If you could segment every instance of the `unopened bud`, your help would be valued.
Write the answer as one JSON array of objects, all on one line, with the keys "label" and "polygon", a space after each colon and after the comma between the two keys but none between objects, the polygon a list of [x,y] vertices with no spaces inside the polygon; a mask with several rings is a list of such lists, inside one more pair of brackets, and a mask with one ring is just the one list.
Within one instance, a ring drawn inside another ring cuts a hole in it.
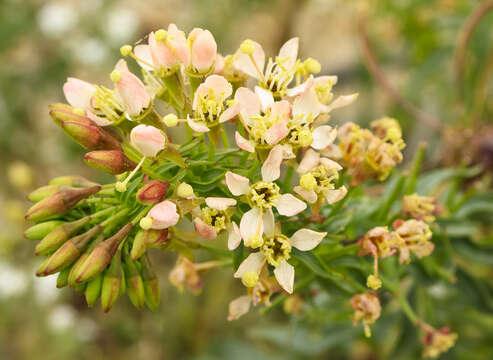
[{"label": "unopened bud", "polygon": [[25,218],[28,220],[37,222],[53,216],[61,214],[69,210],[81,200],[100,191],[101,186],[97,185],[92,187],[75,189],[62,190],[53,194],[37,203],[32,206],[26,213]]},{"label": "unopened bud", "polygon": [[149,309],[154,310],[158,307],[160,300],[160,290],[158,278],[152,268],[150,261],[147,256],[141,257],[141,262],[142,268],[141,272],[144,285],[145,295],[145,300],[147,305]]},{"label": "unopened bud", "polygon": [[118,251],[112,260],[110,266],[104,275],[103,280],[101,292],[101,304],[104,312],[108,312],[113,306],[119,296],[121,292],[122,282],[122,274],[121,253],[122,252]]},{"label": "unopened bud", "polygon": [[248,55],[253,54],[253,53],[255,50],[255,46],[252,40],[246,39],[248,40],[244,40],[240,46],[240,51],[243,53]]},{"label": "unopened bud", "polygon": [[71,189],[68,186],[59,184],[56,184],[52,185],[46,185],[39,188],[29,193],[28,198],[29,201],[34,202],[38,202],[55,193],[61,190],[66,189]]},{"label": "unopened bud", "polygon": [[132,50],[132,46],[130,45],[123,45],[120,49],[120,51],[121,55],[125,57],[131,54]]},{"label": "unopened bud", "polygon": [[133,242],[132,249],[130,255],[132,260],[137,260],[145,253],[146,249],[151,247],[158,248],[162,248],[168,244],[168,229],[157,230],[153,229],[149,229],[147,230],[140,230],[136,235]]},{"label": "unopened bud", "polygon": [[50,111],[49,113],[54,122],[61,127],[65,122],[75,122],[87,125],[94,125],[94,122],[85,116],[85,112],[66,104],[51,104],[50,107]]},{"label": "unopened bud", "polygon": [[145,291],[143,281],[141,276],[134,262],[131,259],[127,258],[125,260],[125,268],[127,292],[130,299],[132,303],[136,308],[141,309],[145,302]]},{"label": "unopened bud", "polygon": [[75,281],[78,283],[85,282],[91,279],[103,271],[111,261],[119,245],[126,237],[132,228],[133,224],[129,223],[114,235],[97,245],[79,269],[79,274]]},{"label": "unopened bud", "polygon": [[78,258],[85,247],[96,235],[100,233],[102,229],[101,225],[97,225],[85,233],[72,238],[63,244],[54,254],[50,256],[47,264],[39,268],[37,274],[39,276],[44,276],[56,273],[72,263]]},{"label": "unopened bud", "polygon": [[68,277],[70,272],[70,268],[68,267],[67,267],[60,272],[57,278],[56,287],[58,288],[62,288],[68,285]]},{"label": "unopened bud", "polygon": [[147,205],[152,205],[162,201],[163,200],[170,185],[170,183],[165,181],[157,180],[152,180],[143,185],[136,194],[136,198],[138,202]]},{"label": "unopened bud", "polygon": [[100,185],[96,183],[88,180],[81,176],[77,176],[75,175],[73,176],[64,176],[56,177],[50,180],[49,184],[52,185],[65,185],[73,187],[87,187]]},{"label": "unopened bud", "polygon": [[310,57],[304,61],[303,65],[305,69],[308,73],[318,74],[321,70],[321,66],[320,62]]},{"label": "unopened bud", "polygon": [[163,117],[163,121],[167,127],[173,127],[177,126],[178,122],[178,117],[174,114],[169,114]]},{"label": "unopened bud", "polygon": [[178,186],[177,191],[177,195],[180,197],[187,199],[193,196],[194,194],[192,186],[186,183],[182,183]]},{"label": "unopened bud", "polygon": [[56,228],[62,224],[64,224],[64,222],[59,220],[53,220],[51,221],[43,222],[35,225],[29,228],[24,232],[24,236],[29,239],[35,240],[39,240],[42,239],[48,234]]},{"label": "unopened bud", "polygon": [[100,150],[86,153],[83,159],[86,164],[95,169],[101,171],[111,174],[116,175],[132,170],[136,167],[135,163],[126,157],[124,153],[118,150]]},{"label": "unopened bud", "polygon": [[254,271],[247,271],[242,275],[241,280],[244,286],[251,288],[255,286],[258,282],[259,278],[258,273]]},{"label": "unopened bud", "polygon": [[90,215],[81,219],[72,222],[66,223],[56,228],[42,239],[37,245],[35,249],[35,255],[47,255],[58,248],[62,244],[71,236],[74,234],[91,220]]},{"label": "unopened bud", "polygon": [[101,293],[102,286],[103,280],[103,276],[104,275],[100,274],[99,275],[95,277],[95,278],[88,282],[85,291],[85,295],[86,301],[89,307],[93,307],[99,297]]},{"label": "unopened bud", "polygon": [[121,143],[114,135],[94,124],[90,125],[71,121],[66,122],[62,123],[62,127],[66,134],[70,136],[73,140],[83,147],[88,150],[121,150]]}]

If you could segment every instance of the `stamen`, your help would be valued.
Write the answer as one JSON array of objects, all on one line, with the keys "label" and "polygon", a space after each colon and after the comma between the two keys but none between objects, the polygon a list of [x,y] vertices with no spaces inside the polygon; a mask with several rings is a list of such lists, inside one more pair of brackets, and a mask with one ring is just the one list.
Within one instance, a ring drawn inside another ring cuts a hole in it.
[{"label": "stamen", "polygon": [[115,189],[119,192],[125,192],[127,188],[127,184],[140,168],[145,160],[146,158],[144,155],[138,164],[134,169],[127,177],[123,182],[118,181],[115,185]]}]

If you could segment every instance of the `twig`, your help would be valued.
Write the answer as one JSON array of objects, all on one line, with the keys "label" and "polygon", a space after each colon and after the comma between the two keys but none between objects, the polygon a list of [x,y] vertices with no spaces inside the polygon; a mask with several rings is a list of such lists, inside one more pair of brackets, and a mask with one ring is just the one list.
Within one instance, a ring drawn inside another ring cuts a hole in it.
[{"label": "twig", "polygon": [[371,46],[366,28],[365,20],[365,16],[361,15],[358,20],[358,32],[362,47],[362,51],[366,61],[368,69],[390,98],[419,121],[427,125],[436,131],[440,131],[443,127],[439,119],[437,119],[426,113],[421,110],[401,96],[397,90],[391,85],[377,61]]}]

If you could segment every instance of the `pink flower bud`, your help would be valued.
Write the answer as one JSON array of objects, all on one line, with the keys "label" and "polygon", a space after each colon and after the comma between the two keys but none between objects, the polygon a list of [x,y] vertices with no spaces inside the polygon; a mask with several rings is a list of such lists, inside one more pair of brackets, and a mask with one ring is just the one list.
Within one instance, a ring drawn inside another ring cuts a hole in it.
[{"label": "pink flower bud", "polygon": [[152,229],[164,229],[176,225],[179,219],[179,214],[177,213],[177,209],[176,204],[168,200],[159,203],[152,208],[146,216],[152,220]]},{"label": "pink flower bud", "polygon": [[51,117],[56,124],[60,126],[65,122],[69,121],[74,122],[79,122],[86,125],[94,125],[94,122],[84,115],[79,112],[73,107],[66,104],[58,104],[51,104],[49,107],[50,111],[49,113]]},{"label": "pink flower bud", "polygon": [[216,59],[217,51],[217,45],[213,36],[210,32],[211,31],[198,29],[197,33],[192,45],[192,59],[191,59],[193,68],[197,70],[200,74],[208,71],[213,66]]},{"label": "pink flower bud", "polygon": [[116,150],[101,150],[97,151],[93,151],[85,154],[83,159],[85,163],[95,169],[114,175],[121,174],[127,171],[133,170],[135,168],[136,164],[126,157],[124,153],[120,151]]},{"label": "pink flower bud", "polygon": [[152,180],[140,188],[136,195],[137,201],[143,204],[147,205],[151,205],[159,202],[163,200],[170,185],[170,183],[159,180]]},{"label": "pink flower bud", "polygon": [[155,157],[160,151],[164,149],[166,143],[166,139],[159,129],[149,125],[145,125],[141,124],[133,128],[130,135],[130,139],[133,146],[146,157]]},{"label": "pink flower bud", "polygon": [[92,125],[71,121],[66,121],[61,125],[66,134],[70,136],[73,140],[86,149],[91,150],[118,150],[122,147],[120,141],[113,135],[94,124]]}]

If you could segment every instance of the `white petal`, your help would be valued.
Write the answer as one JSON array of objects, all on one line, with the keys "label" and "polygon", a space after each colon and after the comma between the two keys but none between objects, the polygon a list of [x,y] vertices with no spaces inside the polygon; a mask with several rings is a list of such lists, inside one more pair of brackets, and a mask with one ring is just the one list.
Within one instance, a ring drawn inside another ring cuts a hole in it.
[{"label": "white petal", "polygon": [[[234,66],[246,74],[260,80],[260,75],[251,59],[249,55],[239,52],[237,55],[236,61],[234,62]],[[254,41],[252,41],[255,49],[252,55],[258,68],[259,68],[262,72],[265,64],[265,54],[260,44]]]},{"label": "white petal", "polygon": [[276,144],[288,135],[289,131],[287,127],[286,122],[282,120],[280,120],[270,127],[267,131],[264,136],[266,141],[269,145],[274,145]]},{"label": "white petal", "polygon": [[347,192],[347,188],[344,186],[340,187],[342,188],[332,190],[328,190],[325,195],[326,200],[328,204],[332,204],[337,202],[341,200],[346,196]]},{"label": "white petal", "polygon": [[304,93],[296,97],[293,104],[292,110],[294,118],[301,116],[306,117],[311,113],[314,118],[319,115],[320,111],[320,105],[316,94],[312,88]]},{"label": "white petal", "polygon": [[327,125],[322,126],[318,127],[312,132],[313,141],[311,147],[318,150],[323,149],[332,144],[337,136],[337,129]]},{"label": "white petal", "polygon": [[198,235],[205,239],[213,239],[217,237],[217,233],[213,227],[207,224],[199,218],[195,218],[194,221],[194,228]]},{"label": "white petal", "polygon": [[239,229],[236,223],[232,222],[228,227],[228,248],[229,250],[233,250],[235,249],[240,245],[241,241],[241,237]]},{"label": "white petal", "polygon": [[193,120],[188,116],[187,117],[187,122],[190,128],[195,131],[201,133],[209,132],[210,130],[207,126],[198,123]]},{"label": "white petal", "polygon": [[253,143],[253,142],[250,141],[241,136],[239,132],[237,130],[235,133],[235,137],[236,143],[240,149],[244,150],[248,152],[252,153],[255,151],[255,147]]},{"label": "white petal", "polygon": [[265,257],[264,256],[261,252],[254,252],[256,253],[251,253],[240,265],[237,271],[235,272],[234,277],[237,278],[241,278],[244,273],[248,271],[254,271],[256,272],[261,266],[264,261]]},{"label": "white petal", "polygon": [[280,198],[276,199],[275,204],[279,214],[286,216],[293,216],[301,212],[307,208],[306,204],[291,194],[283,194]]},{"label": "white petal", "polygon": [[297,96],[304,93],[305,92],[309,89],[310,89],[314,82],[313,74],[312,76],[311,74],[310,76],[306,81],[299,85],[286,91],[286,96],[291,97]]},{"label": "white petal", "polygon": [[139,59],[144,61],[144,62],[137,60],[138,64],[144,69],[151,71],[155,69],[151,66],[153,63],[152,57],[149,45],[146,45],[142,44],[140,45],[135,46],[133,50],[135,54]]},{"label": "white petal", "polygon": [[326,232],[317,232],[312,230],[306,229],[301,229],[296,231],[290,239],[291,245],[302,251],[308,251],[314,249],[322,240],[327,234]]},{"label": "white petal", "polygon": [[246,295],[238,298],[230,302],[229,307],[229,313],[227,319],[229,321],[236,320],[248,312],[250,308],[251,300],[250,296]]},{"label": "white petal", "polygon": [[262,166],[261,171],[263,181],[268,182],[272,182],[276,180],[280,177],[280,166],[282,162],[283,158],[283,149],[281,145],[277,145],[271,149],[267,158]]},{"label": "white petal", "polygon": [[263,215],[264,234],[267,236],[273,236],[275,232],[275,224],[274,215],[272,211],[272,209],[268,209]]},{"label": "white petal", "polygon": [[312,149],[308,149],[305,154],[296,171],[300,174],[303,174],[309,171],[315,167],[318,166],[320,159],[320,154]]},{"label": "white petal", "polygon": [[285,260],[284,259],[276,269],[275,267],[274,274],[279,284],[284,290],[290,294],[293,292],[294,278],[294,267]]},{"label": "white petal", "polygon": [[113,123],[109,120],[108,120],[105,118],[100,117],[96,115],[90,111],[87,111],[87,116],[98,125],[101,126],[108,126],[112,124]]},{"label": "white petal", "polygon": [[318,197],[314,190],[307,190],[303,188],[300,186],[295,186],[293,189],[294,193],[295,192],[299,195],[306,201],[311,204],[313,204],[317,201]]},{"label": "white petal", "polygon": [[283,159],[291,159],[296,158],[296,156],[293,151],[292,146],[289,144],[284,144],[283,146],[282,144],[283,152]]},{"label": "white petal", "polygon": [[235,206],[237,202],[235,201],[237,200],[229,198],[221,197],[209,197],[205,198],[206,205],[214,209],[222,211],[226,210],[227,208],[231,206]]},{"label": "white petal", "polygon": [[248,179],[247,178],[240,175],[235,174],[229,171],[225,173],[225,176],[226,184],[228,188],[233,195],[238,196],[243,195],[249,192],[250,188],[250,183]]},{"label": "white petal", "polygon": [[246,241],[253,235],[262,235],[264,230],[263,217],[260,217],[260,212],[258,208],[253,208],[242,215],[240,223],[240,233],[242,238]]},{"label": "white petal", "polygon": [[245,87],[239,87],[236,91],[234,98],[239,103],[242,110],[245,110],[248,115],[258,115],[260,112],[261,104],[259,99],[257,95],[249,89]]},{"label": "white petal", "polygon": [[223,123],[230,120],[235,117],[239,113],[240,109],[240,105],[238,102],[227,109],[220,115],[219,119],[219,123]]},{"label": "white petal", "polygon": [[260,101],[262,111],[265,112],[267,108],[273,104],[274,102],[274,98],[271,92],[270,91],[265,89],[258,86],[256,86],[255,89],[255,93],[258,97]]},{"label": "white petal", "polygon": [[337,170],[338,171],[342,170],[343,168],[341,165],[334,161],[330,159],[326,158],[322,158],[321,157],[320,162],[324,167]]},{"label": "white petal", "polygon": [[359,95],[358,93],[353,93],[355,94],[340,96],[330,104],[326,107],[326,112],[330,112],[335,109],[346,106],[351,104],[357,99]]},{"label": "white petal", "polygon": [[288,58],[288,61],[283,62],[283,66],[289,69],[291,67],[294,65],[298,55],[299,39],[300,38],[296,37],[289,40],[285,43],[284,43],[279,52],[279,58],[282,60]]}]

